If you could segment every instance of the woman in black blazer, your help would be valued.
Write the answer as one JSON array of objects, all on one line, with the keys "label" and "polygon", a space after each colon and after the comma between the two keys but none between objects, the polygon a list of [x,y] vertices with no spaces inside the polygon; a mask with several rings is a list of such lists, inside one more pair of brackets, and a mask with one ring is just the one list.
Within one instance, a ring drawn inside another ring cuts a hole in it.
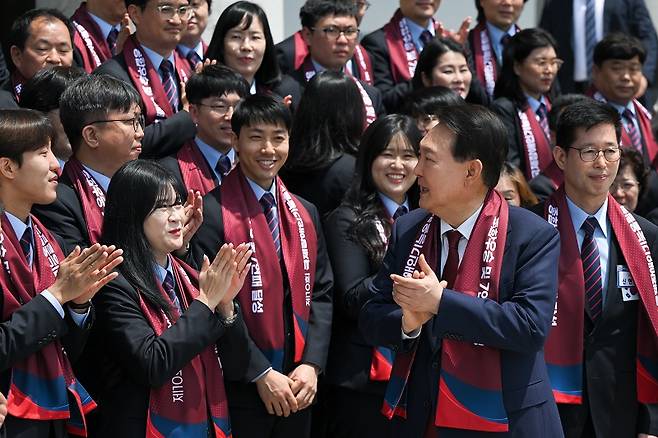
[{"label": "woman in black blazer", "polygon": [[553,37],[542,29],[533,28],[523,30],[510,38],[504,50],[503,56],[504,62],[494,90],[494,102],[491,108],[499,114],[507,129],[508,135],[508,150],[507,161],[520,168],[528,181],[547,168],[553,160],[548,119],[551,104],[557,93],[555,80],[563,61],[557,57],[557,46]]},{"label": "woman in black blazer", "polygon": [[103,349],[95,364],[102,388],[97,400],[101,410],[98,437],[142,437],[146,436],[225,437],[231,433],[222,373],[239,375],[247,360],[246,330],[233,299],[241,287],[248,268],[249,252],[244,244],[234,248],[224,244],[211,264],[205,257],[200,274],[170,255],[182,247],[189,208],[183,205],[184,190],[173,176],[155,162],[137,160],[124,165],[113,177],[108,191],[101,241],[113,241],[124,250],[124,263],[118,270],[120,275],[97,295],[95,302],[97,313],[95,345]]},{"label": "woman in black blazer", "polygon": [[327,372],[330,423],[328,436],[385,438],[390,435],[388,422],[380,412],[385,388],[390,375],[391,351],[366,344],[358,329],[357,322],[360,308],[369,298],[368,283],[378,271],[384,257],[393,222],[396,218],[417,206],[418,194],[414,169],[418,159],[421,134],[411,117],[394,114],[376,120],[364,133],[356,166],[354,180],[342,204],[327,218],[324,229],[335,278],[333,330]]}]

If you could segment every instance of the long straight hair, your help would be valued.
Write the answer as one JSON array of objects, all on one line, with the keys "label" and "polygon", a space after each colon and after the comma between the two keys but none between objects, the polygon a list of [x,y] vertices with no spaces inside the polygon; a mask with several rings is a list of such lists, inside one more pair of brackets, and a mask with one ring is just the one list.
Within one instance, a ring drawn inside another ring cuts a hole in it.
[{"label": "long straight hair", "polygon": [[[379,199],[378,191],[372,176],[372,166],[375,159],[384,151],[395,136],[400,135],[418,157],[422,134],[411,117],[398,114],[391,114],[375,120],[365,131],[361,141],[360,151],[355,166],[355,175],[351,185],[344,198],[343,205],[349,207],[354,211],[356,218],[348,230],[349,238],[364,247],[372,263],[376,265],[380,265],[386,251],[386,244],[381,238],[377,230],[376,223],[382,215],[383,207]],[[415,182],[408,191],[407,196],[410,208],[415,208],[418,204],[418,187]],[[386,234],[390,235],[391,227],[388,221],[381,221]]]},{"label": "long straight hair", "polygon": [[101,239],[102,244],[113,245],[122,249],[124,261],[117,269],[135,289],[139,291],[147,302],[155,308],[163,311],[171,318],[171,307],[159,291],[154,274],[155,260],[152,247],[144,232],[144,222],[156,208],[171,205],[172,189],[176,195],[174,203],[182,203],[185,198],[185,190],[172,174],[158,163],[147,160],[135,160],[125,164],[115,173],[108,188]]}]

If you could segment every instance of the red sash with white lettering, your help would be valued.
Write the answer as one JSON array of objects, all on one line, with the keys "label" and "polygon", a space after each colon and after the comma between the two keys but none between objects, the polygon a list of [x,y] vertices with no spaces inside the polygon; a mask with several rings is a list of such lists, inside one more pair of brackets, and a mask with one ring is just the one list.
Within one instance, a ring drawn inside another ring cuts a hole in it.
[{"label": "red sash with white lettering", "polygon": [[11,74],[12,88],[16,101],[18,102],[20,101],[20,97],[24,83],[27,81],[21,73],[16,70]]},{"label": "red sash with white lettering", "polygon": [[[251,271],[238,295],[244,318],[251,337],[277,371],[283,371],[285,337],[282,310],[284,305],[283,274],[274,243],[262,208],[239,166],[221,181],[221,202],[225,241],[236,245],[248,241],[253,252],[251,259]],[[305,346],[317,260],[317,236],[315,227],[310,215],[296,197],[288,191],[278,176],[275,183],[277,190],[277,202],[282,258],[288,278],[292,303],[294,334],[294,362],[299,363],[302,359]]]},{"label": "red sash with white lettering", "polygon": [[[548,167],[553,160],[550,142],[537,120],[535,111],[528,104],[525,110],[517,109],[517,122],[521,130],[521,138],[524,148],[525,170],[525,178],[529,180],[535,177],[542,171]],[[545,96],[546,101],[547,111],[550,111],[551,106]]]},{"label": "red sash with white lettering", "polygon": [[[188,363],[166,383],[158,388],[151,388],[150,392],[146,434],[146,438],[161,438],[177,436],[193,438],[227,438],[232,437],[222,369],[218,356],[216,345],[212,344]],[[172,257],[169,258],[183,309],[187,309],[189,305],[198,295],[198,275],[193,269]],[[163,311],[155,309],[144,301],[140,293],[140,307],[156,336],[160,336],[181,317],[166,293],[159,284],[159,290],[162,296],[172,306],[173,322],[169,319]],[[209,434],[208,427],[211,422],[213,433]],[[210,411],[211,418],[207,417]]]},{"label": "red sash with white lettering", "polygon": [[213,172],[194,141],[190,140],[179,150],[176,156],[184,184],[187,190],[193,190],[201,192],[202,196],[214,189],[217,185]]},{"label": "red sash with white lettering", "polygon": [[106,194],[97,182],[75,157],[71,157],[65,165],[63,170],[71,181],[81,203],[83,214],[85,220],[90,242],[92,244],[99,242],[102,228]]},{"label": "red sash with white lettering", "polygon": [[[548,222],[557,228],[560,234],[559,286],[551,330],[544,348],[548,371],[556,402],[570,404],[582,404],[582,379],[585,305],[582,263],[576,235],[574,231],[563,185],[546,201],[545,216]],[[617,203],[609,194],[607,216],[628,268],[641,302],[638,313],[636,376],[637,380],[638,401],[642,403],[658,403],[658,343],[656,338],[658,331],[658,294],[656,286],[656,277],[651,253],[645,237],[633,215]]]},{"label": "red sash with white lettering", "polygon": [[473,51],[476,73],[480,81],[484,86],[487,93],[490,97],[493,97],[497,75],[497,58],[484,20],[479,22],[477,26],[473,31]]},{"label": "red sash with white lettering", "polygon": [[[488,432],[508,432],[507,414],[503,403],[500,353],[497,349],[472,343],[443,339],[441,351],[441,369],[434,426]],[[507,232],[509,208],[506,202],[497,191],[491,190],[487,196],[468,243],[455,281],[454,290],[471,296],[497,301],[499,297],[499,284]],[[412,352],[397,352],[390,381],[386,391],[382,413],[390,419],[395,415],[406,417],[406,385],[413,363],[418,342]],[[413,244],[402,275],[409,277],[416,268],[418,257],[423,253],[427,259],[428,264],[436,269],[439,265],[440,235],[440,221],[438,217],[431,215],[424,221]]]},{"label": "red sash with white lettering", "polygon": [[107,42],[102,36],[102,32],[100,28],[87,11],[86,2],[82,2],[71,18],[76,31],[74,35],[74,44],[83,58],[83,67],[87,73],[90,73],[108,59],[113,56]]},{"label": "red sash with white lettering", "polygon": [[[87,436],[85,414],[97,406],[82,385],[75,378],[70,364],[59,339],[55,339],[36,352],[26,358],[12,364],[11,379],[8,397],[8,414],[18,418],[30,420],[66,420],[66,426],[69,433],[82,436]],[[0,255],[3,267],[0,271],[0,283],[3,293],[3,321],[9,320],[13,312],[41,292],[54,284],[59,267],[60,260],[64,260],[64,255],[52,236],[35,217],[31,216],[33,231],[33,264],[31,269],[28,264],[19,242],[11,226],[6,225],[0,233]],[[8,217],[4,214],[2,220],[4,224],[9,224]]]},{"label": "red sash with white lettering", "polygon": [[[162,82],[158,73],[159,66],[153,66],[151,62],[142,49],[134,34],[126,40],[122,53],[127,66],[128,72],[132,82],[140,95],[145,107],[145,117],[147,125],[152,123],[157,119],[163,119],[173,116],[173,111],[165,93]],[[186,83],[191,71],[187,62],[179,57],[178,53],[174,50],[175,66],[179,79],[182,83]],[[178,84],[179,90],[182,85]]]},{"label": "red sash with white lettering", "polygon": [[[398,83],[410,80],[414,75],[419,55],[413,40],[413,37],[408,27],[400,9],[397,9],[394,15],[388,23],[383,28],[387,47],[390,58],[390,67],[394,82]],[[435,29],[437,28],[437,23],[433,22]]]}]

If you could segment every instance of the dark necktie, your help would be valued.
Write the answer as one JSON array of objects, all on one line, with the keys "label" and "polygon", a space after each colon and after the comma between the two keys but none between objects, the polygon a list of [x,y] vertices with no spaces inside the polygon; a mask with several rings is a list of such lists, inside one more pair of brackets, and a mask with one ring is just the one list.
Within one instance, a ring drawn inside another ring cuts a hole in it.
[{"label": "dark necktie", "polygon": [[633,147],[640,152],[642,152],[642,141],[641,136],[636,127],[634,122],[635,116],[628,108],[623,111],[622,117],[624,121],[625,129],[629,136]]},{"label": "dark necktie", "polygon": [[593,53],[597,42],[596,35],[595,1],[596,0],[586,0],[585,25],[585,37],[588,77],[590,76],[593,62]]},{"label": "dark necktie", "polygon": [[266,192],[259,201],[263,209],[274,244],[278,256],[281,257],[281,248],[278,219],[276,212],[276,204],[272,193]]},{"label": "dark necktie", "polygon": [[459,266],[459,260],[458,245],[462,236],[460,232],[456,230],[452,230],[445,233],[448,240],[448,254],[445,265],[444,264],[442,279],[448,282],[447,288],[453,288],[457,275]]},{"label": "dark necktie", "polygon": [[536,113],[539,119],[539,123],[547,139],[550,139],[550,134],[548,120],[548,112],[546,107],[544,103],[540,103]]},{"label": "dark necktie", "polygon": [[434,38],[430,31],[426,30],[425,30],[421,33],[420,38],[421,43],[422,41],[423,47],[426,45]]},{"label": "dark necktie", "polygon": [[179,100],[175,80],[174,70],[172,64],[168,59],[164,59],[160,65],[160,69],[162,76],[162,81],[164,90],[168,100],[174,113],[178,111]]},{"label": "dark necktie", "polygon": [[20,239],[20,245],[23,252],[28,263],[31,264],[31,258],[33,242],[33,235],[31,227],[27,227],[24,232]]},{"label": "dark necktie", "polygon": [[584,278],[586,307],[592,321],[596,323],[602,312],[602,276],[600,262],[599,251],[594,237],[594,233],[598,223],[595,218],[589,217],[583,224],[581,228],[585,233],[581,248],[581,257],[583,268]]},{"label": "dark necktie", "polygon": [[406,206],[402,205],[403,206],[399,206],[394,213],[393,218],[394,222],[396,220],[401,216],[402,216],[408,212],[408,210]]},{"label": "dark necktie", "polygon": [[202,62],[202,60],[195,50],[190,50],[186,56],[186,57],[193,69],[195,68],[198,63]]},{"label": "dark necktie", "polygon": [[119,33],[119,30],[115,28],[112,28],[108,35],[106,40],[111,53],[111,54],[115,54],[116,45]]},{"label": "dark necktie", "polygon": [[162,283],[163,288],[167,294],[171,301],[174,307],[178,310],[179,314],[182,314],[181,309],[180,302],[177,296],[175,289],[174,280],[172,274],[168,271]]},{"label": "dark necktie", "polygon": [[230,171],[232,167],[232,164],[230,158],[226,155],[222,155],[220,159],[218,161],[215,168],[216,172],[219,174],[220,178],[227,175]]}]

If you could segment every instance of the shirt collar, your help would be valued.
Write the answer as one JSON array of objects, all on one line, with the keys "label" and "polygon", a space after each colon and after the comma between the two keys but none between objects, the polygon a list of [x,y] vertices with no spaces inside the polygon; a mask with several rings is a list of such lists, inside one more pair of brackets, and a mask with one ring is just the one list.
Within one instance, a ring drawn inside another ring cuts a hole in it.
[{"label": "shirt collar", "polygon": [[542,103],[545,105],[545,100],[543,95],[541,96],[539,100],[538,100],[533,97],[526,95],[526,98],[528,103],[535,113],[536,113]]},{"label": "shirt collar", "polygon": [[101,187],[105,192],[106,193],[107,193],[111,178],[96,171],[83,164],[83,168],[88,172]]},{"label": "shirt collar", "polygon": [[18,240],[20,240],[27,227],[31,227],[32,225],[31,217],[28,215],[27,223],[25,223],[15,216],[5,210],[6,215],[13,230]]},{"label": "shirt collar", "polygon": [[566,196],[567,203],[575,233],[578,234],[583,224],[589,217],[593,217],[597,220],[600,229],[605,237],[607,238],[607,216],[608,198],[606,198],[603,204],[597,212],[592,215],[589,214],[572,202],[568,196]]},{"label": "shirt collar", "polygon": [[630,101],[624,106],[611,101],[607,101],[607,103],[617,110],[620,115],[621,115],[625,112],[624,111],[628,109],[634,116],[635,114],[635,108],[632,101]]},{"label": "shirt collar", "polygon": [[426,30],[430,32],[434,37],[435,35],[434,20],[431,18],[427,27],[423,27],[419,25],[413,21],[405,17],[404,19],[408,28],[411,33],[414,43],[419,43],[421,34]]},{"label": "shirt collar", "polygon": [[274,198],[275,204],[277,203],[276,188],[276,178],[273,182],[271,187],[267,190],[265,190],[260,186],[249,178],[245,176],[245,177],[251,188],[257,200],[261,201],[260,200],[264,194],[268,192],[272,194]]},{"label": "shirt collar", "polygon": [[[161,64],[164,58],[164,57],[147,47],[142,44],[140,45],[144,51],[149,59],[156,70],[159,70]],[[172,64],[175,70],[176,65],[173,51],[167,58]]]},{"label": "shirt collar", "polygon": [[501,29],[487,21],[486,22],[486,26],[490,36],[493,41],[499,44],[504,35],[514,36],[517,32],[516,31],[516,24],[511,25],[507,31]]},{"label": "shirt collar", "polygon": [[[483,207],[483,204],[481,204],[476,211],[459,226],[455,229],[467,240],[469,240],[474,227],[476,221]],[[442,237],[445,233],[454,229],[453,227],[442,219],[441,220],[441,235]]]},{"label": "shirt collar", "polygon": [[183,57],[187,57],[188,53],[193,50],[202,60],[204,56],[203,49],[203,42],[201,41],[193,48],[191,48],[180,43],[177,47],[178,49],[181,53]]},{"label": "shirt collar", "polygon": [[112,29],[117,29],[117,31],[120,31],[120,26],[118,25],[114,26],[93,14],[88,12],[89,15],[100,28],[103,39],[107,39],[109,34]]},{"label": "shirt collar", "polygon": [[378,191],[378,195],[381,201],[389,215],[392,218],[399,207],[402,206],[406,207],[408,212],[410,210],[407,197],[402,204],[399,204],[393,200],[389,197]]},{"label": "shirt collar", "polygon": [[154,271],[157,278],[160,284],[162,284],[168,272],[173,278],[173,273],[172,266],[168,255],[167,260],[167,266],[163,267],[156,263]]},{"label": "shirt collar", "polygon": [[[212,169],[216,169],[217,164],[224,154],[206,143],[197,136],[194,140],[197,146],[204,157]],[[235,162],[235,151],[231,147],[226,155],[230,160],[232,164]]]}]

